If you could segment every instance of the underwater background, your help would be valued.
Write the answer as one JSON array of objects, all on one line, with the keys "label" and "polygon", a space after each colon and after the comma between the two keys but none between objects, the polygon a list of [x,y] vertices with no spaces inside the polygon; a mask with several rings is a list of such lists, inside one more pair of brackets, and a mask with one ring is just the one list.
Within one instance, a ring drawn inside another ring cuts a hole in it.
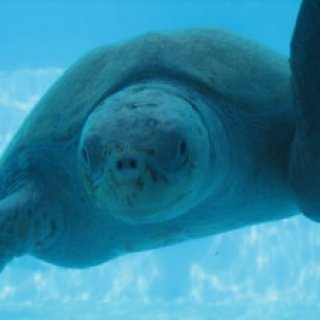
[{"label": "underwater background", "polygon": [[[27,320],[96,320],[100,319],[157,320],[175,319],[218,320],[230,319],[316,320],[320,320],[320,226],[300,216],[293,218],[246,228],[165,248],[125,256],[93,268],[77,270],[59,268],[28,257],[18,259],[8,266],[0,276],[0,319]],[[245,0],[141,1],[46,1],[0,0],[0,155],[23,120],[34,105],[52,83],[72,63],[83,54],[95,47],[121,40],[152,30],[166,30],[189,27],[218,27],[237,32],[268,46],[281,53],[288,56],[291,35],[300,1],[296,0],[260,1]]]}]

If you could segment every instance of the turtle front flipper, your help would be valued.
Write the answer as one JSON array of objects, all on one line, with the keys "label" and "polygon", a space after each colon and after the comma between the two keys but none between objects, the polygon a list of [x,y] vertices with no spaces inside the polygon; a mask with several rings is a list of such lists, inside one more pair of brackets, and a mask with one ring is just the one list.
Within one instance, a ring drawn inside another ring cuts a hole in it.
[{"label": "turtle front flipper", "polygon": [[290,182],[297,196],[297,200],[301,210],[305,215],[313,220],[320,222],[320,0],[306,0],[302,2],[291,44],[291,58],[292,82],[295,105],[296,119],[296,130],[290,157],[289,170],[289,176]]},{"label": "turtle front flipper", "polygon": [[14,258],[23,255],[27,253],[38,243],[43,240],[48,232],[43,226],[42,220],[39,216],[39,212],[38,210],[40,197],[37,192],[28,188],[18,191],[17,191],[0,200],[0,272],[2,271],[7,263]]}]

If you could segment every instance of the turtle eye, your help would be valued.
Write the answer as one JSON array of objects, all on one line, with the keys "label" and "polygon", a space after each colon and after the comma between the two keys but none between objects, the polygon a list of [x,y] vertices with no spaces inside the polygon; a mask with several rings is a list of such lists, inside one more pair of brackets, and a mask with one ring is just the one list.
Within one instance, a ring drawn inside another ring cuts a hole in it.
[{"label": "turtle eye", "polygon": [[185,141],[186,140],[182,140],[180,143],[179,152],[180,152],[180,156],[182,156],[186,155],[187,151],[187,145]]},{"label": "turtle eye", "polygon": [[186,162],[188,157],[188,150],[186,141],[183,139],[182,139],[179,144],[178,147],[177,159],[177,163],[176,164],[178,168],[180,168],[185,165]]},{"label": "turtle eye", "polygon": [[86,149],[87,148],[82,148],[81,153],[82,158],[84,163],[88,168],[90,164],[89,159],[88,153]]}]

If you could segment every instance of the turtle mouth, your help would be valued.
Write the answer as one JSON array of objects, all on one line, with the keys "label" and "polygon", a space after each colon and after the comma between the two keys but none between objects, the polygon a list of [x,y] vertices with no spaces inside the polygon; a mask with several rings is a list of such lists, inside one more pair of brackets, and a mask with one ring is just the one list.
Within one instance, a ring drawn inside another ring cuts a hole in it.
[{"label": "turtle mouth", "polygon": [[93,180],[90,175],[85,175],[86,179],[86,186],[96,200],[100,208],[104,209],[106,213],[115,218],[128,223],[148,223],[168,220],[176,217],[186,211],[187,205],[187,200],[194,191],[194,187],[190,183],[190,177],[180,178],[173,175],[169,176],[162,172],[146,165],[140,174],[127,174],[118,178],[112,170],[105,171],[98,181]]},{"label": "turtle mouth", "polygon": [[141,222],[145,223],[154,222],[158,218],[166,220],[167,216],[173,217],[172,212],[174,209],[175,211],[174,217],[180,214],[180,211],[178,205],[184,201],[192,192],[192,190],[188,190],[177,197],[168,203],[162,206],[148,209],[136,209],[130,208],[122,210],[114,210],[110,209],[110,214],[115,217],[127,222],[136,223],[136,222],[141,223]]}]

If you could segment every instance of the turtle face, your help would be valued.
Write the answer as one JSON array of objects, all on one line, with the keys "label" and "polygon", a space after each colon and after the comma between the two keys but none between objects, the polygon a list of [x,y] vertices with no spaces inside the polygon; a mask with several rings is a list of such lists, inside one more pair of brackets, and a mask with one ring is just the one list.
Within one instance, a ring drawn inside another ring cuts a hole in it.
[{"label": "turtle face", "polygon": [[198,114],[187,101],[161,88],[141,84],[126,88],[107,98],[89,117],[83,129],[79,149],[79,157],[80,169],[87,190],[90,195],[97,205],[113,216],[131,223],[143,223],[167,220],[179,216],[195,205],[200,199],[208,166],[210,145],[207,132]]}]

